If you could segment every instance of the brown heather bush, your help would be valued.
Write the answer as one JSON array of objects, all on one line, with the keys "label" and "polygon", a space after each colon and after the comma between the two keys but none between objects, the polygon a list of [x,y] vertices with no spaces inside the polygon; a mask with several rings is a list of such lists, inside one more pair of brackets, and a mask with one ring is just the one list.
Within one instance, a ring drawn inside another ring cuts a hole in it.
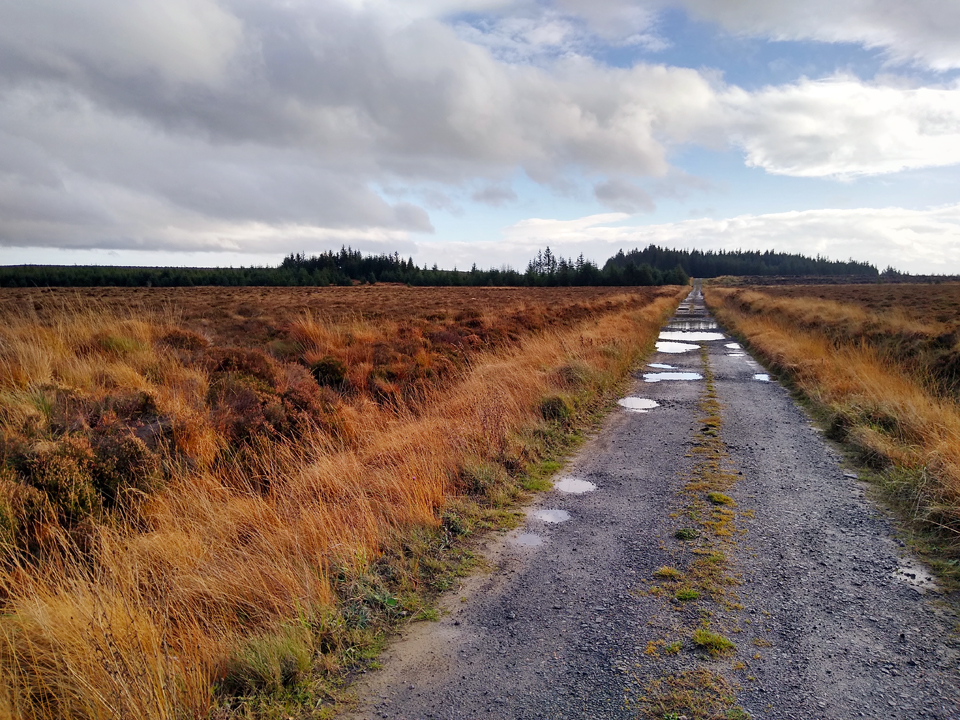
[{"label": "brown heather bush", "polygon": [[829,298],[817,297],[824,289],[818,287],[731,289],[707,287],[706,300],[722,323],[739,335],[770,366],[780,372],[829,416],[828,434],[855,447],[863,464],[885,472],[886,480],[910,508],[921,526],[932,527],[944,535],[954,554],[960,549],[960,407],[955,376],[944,358],[960,353],[955,336],[960,326],[960,311],[955,317],[932,320],[922,310],[923,305],[938,305],[938,295],[956,296],[954,286],[926,286],[920,291],[913,287],[907,296],[926,298],[916,307],[872,308],[863,300],[889,291],[862,286],[829,289]]},{"label": "brown heather bush", "polygon": [[[294,313],[262,292],[235,296],[236,310],[222,309],[228,330],[182,320],[201,312],[124,314],[103,305],[64,307],[44,318],[7,311],[0,338],[0,718],[178,718],[256,714],[242,694],[279,694],[364,657],[383,624],[418,614],[424,595],[441,588],[453,540],[491,522],[522,494],[516,476],[562,446],[565,430],[602,405],[653,341],[663,318],[686,292],[675,289],[501,293],[454,289],[441,309],[437,291],[424,292],[425,303],[395,303],[387,294],[356,294],[381,302],[333,322],[314,310]],[[246,344],[235,332],[235,318],[265,318],[280,305],[287,313],[266,342],[254,333]],[[395,306],[391,317],[375,310]]]}]

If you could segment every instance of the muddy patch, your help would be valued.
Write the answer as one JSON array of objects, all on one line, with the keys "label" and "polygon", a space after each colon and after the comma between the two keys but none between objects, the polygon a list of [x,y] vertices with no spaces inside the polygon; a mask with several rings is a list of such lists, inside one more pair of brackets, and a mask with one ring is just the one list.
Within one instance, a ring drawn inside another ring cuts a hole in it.
[{"label": "muddy patch", "polygon": [[930,592],[939,592],[939,587],[932,573],[925,568],[922,564],[910,558],[902,558],[892,577],[906,583],[921,593]]},{"label": "muddy patch", "polygon": [[508,536],[508,542],[513,545],[528,548],[539,547],[545,542],[541,536],[535,533],[519,533],[515,535]]}]

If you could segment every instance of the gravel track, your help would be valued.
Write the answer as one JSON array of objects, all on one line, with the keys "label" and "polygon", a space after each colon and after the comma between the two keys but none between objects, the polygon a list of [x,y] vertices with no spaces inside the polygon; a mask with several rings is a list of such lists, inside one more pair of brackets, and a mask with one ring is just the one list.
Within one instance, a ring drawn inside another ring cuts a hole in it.
[{"label": "gravel track", "polygon": [[[351,718],[629,718],[643,716],[641,696],[650,680],[697,667],[721,675],[737,688],[737,703],[754,718],[960,718],[960,657],[956,618],[935,584],[895,538],[892,524],[867,496],[867,486],[842,467],[842,460],[778,383],[754,378],[764,370],[725,339],[705,340],[707,367],[699,349],[679,354],[659,352],[649,360],[673,368],[644,368],[630,394],[659,402],[650,412],[616,411],[557,479],[592,482],[597,489],[580,494],[550,491],[530,507],[525,527],[493,539],[485,549],[492,571],[471,577],[441,601],[442,620],[412,626],[383,654],[382,669],[367,674],[355,687],[361,702]],[[654,571],[661,566],[682,567],[692,559],[687,545],[674,538],[683,504],[681,491],[692,470],[706,379],[644,381],[642,373],[679,372],[711,375],[721,407],[725,466],[740,479],[728,492],[736,501],[738,531],[727,547],[740,606],[717,606],[709,601],[683,605],[648,592]],[[738,645],[735,655],[715,660],[689,643],[690,630],[705,618]],[[712,321],[695,290],[666,328],[671,331],[709,328]],[[649,652],[649,642],[672,637],[684,640],[680,654],[665,656]],[[544,510],[566,511],[570,520],[548,523],[535,515]]]}]

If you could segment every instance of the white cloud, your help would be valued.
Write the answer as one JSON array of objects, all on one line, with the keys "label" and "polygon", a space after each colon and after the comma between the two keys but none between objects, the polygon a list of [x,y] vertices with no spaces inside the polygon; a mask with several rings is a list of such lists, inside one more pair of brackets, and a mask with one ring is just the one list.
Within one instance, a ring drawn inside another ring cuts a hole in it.
[{"label": "white cloud", "polygon": [[732,87],[724,94],[724,105],[730,114],[729,126],[733,141],[745,150],[748,165],[760,167],[771,173],[808,177],[872,175],[896,172],[905,169],[960,164],[960,83],[937,87],[906,87],[892,83],[865,83],[849,76],[816,81],[804,79],[793,85],[765,88],[753,94]]},{"label": "white cloud", "polygon": [[[867,83],[848,76],[749,91],[724,85],[716,73],[648,64],[618,69],[583,55],[595,44],[655,42],[658,4],[562,0],[547,9],[531,1],[473,0],[254,2],[247,0],[79,0],[72,2],[0,3],[0,246],[252,249],[258,240],[273,242],[284,233],[340,239],[389,237],[400,241],[433,228],[425,208],[456,209],[456,198],[499,206],[519,198],[500,182],[520,170],[543,185],[581,184],[605,207],[632,212],[653,210],[652,198],[706,188],[670,167],[671,150],[688,143],[714,148],[742,147],[747,163],[774,173],[813,177],[849,177],[960,163],[960,85],[908,88],[888,79]],[[744,32],[774,33],[798,11],[784,3],[733,3],[724,11],[688,5]],[[831,16],[861,18],[842,33],[880,41],[863,29],[885,4],[866,2],[830,10]],[[888,43],[891,52],[928,26],[928,4]],[[487,26],[474,22],[472,42],[459,23],[463,11],[492,12]],[[406,188],[400,201],[391,201],[390,187]],[[948,8],[942,23],[949,28],[956,13]],[[814,33],[810,19],[797,33]]]}]

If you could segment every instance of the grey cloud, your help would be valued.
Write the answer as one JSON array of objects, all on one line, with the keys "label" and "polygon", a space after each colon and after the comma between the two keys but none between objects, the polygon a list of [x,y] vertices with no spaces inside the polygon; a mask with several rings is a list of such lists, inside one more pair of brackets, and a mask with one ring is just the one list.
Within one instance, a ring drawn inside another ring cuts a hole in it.
[{"label": "grey cloud", "polygon": [[597,199],[605,206],[615,211],[633,214],[640,212],[653,212],[656,208],[655,204],[649,194],[641,188],[627,181],[620,179],[611,179],[595,185],[594,192]]},{"label": "grey cloud", "polygon": [[[4,244],[57,235],[39,217],[109,218],[101,228],[106,237],[140,237],[135,233],[112,233],[111,228],[198,218],[236,230],[243,223],[430,232],[432,228],[427,212],[408,204],[390,204],[371,188],[391,183],[468,185],[522,168],[539,181],[558,186],[570,165],[601,173],[661,174],[667,170],[662,136],[683,132],[685,115],[711,102],[710,84],[695,71],[652,67],[609,69],[575,56],[544,67],[508,67],[425,12],[419,20],[401,22],[376,2],[360,8],[336,2],[279,5],[243,0],[173,0],[162,6],[142,0],[105,0],[75,4],[65,11],[51,0],[0,4],[0,133],[31,151],[19,157],[0,153],[7,198],[36,209],[37,226],[5,224],[1,229]],[[480,191],[478,201],[507,201],[509,194]],[[229,237],[198,236],[198,243],[231,244]]]},{"label": "grey cloud", "polygon": [[699,18],[715,21],[732,31],[759,35],[779,40],[808,40],[857,43],[869,48],[882,48],[894,62],[916,62],[934,69],[943,70],[960,67],[960,4],[947,0],[915,0],[909,3],[898,0],[871,0],[867,2],[848,0],[807,0],[801,3],[790,0],[740,0],[736,2],[717,2],[709,0],[666,0],[685,8]]},{"label": "grey cloud", "polygon": [[474,201],[497,207],[516,201],[518,199],[516,194],[510,186],[493,185],[489,185],[473,193],[471,197]]}]

